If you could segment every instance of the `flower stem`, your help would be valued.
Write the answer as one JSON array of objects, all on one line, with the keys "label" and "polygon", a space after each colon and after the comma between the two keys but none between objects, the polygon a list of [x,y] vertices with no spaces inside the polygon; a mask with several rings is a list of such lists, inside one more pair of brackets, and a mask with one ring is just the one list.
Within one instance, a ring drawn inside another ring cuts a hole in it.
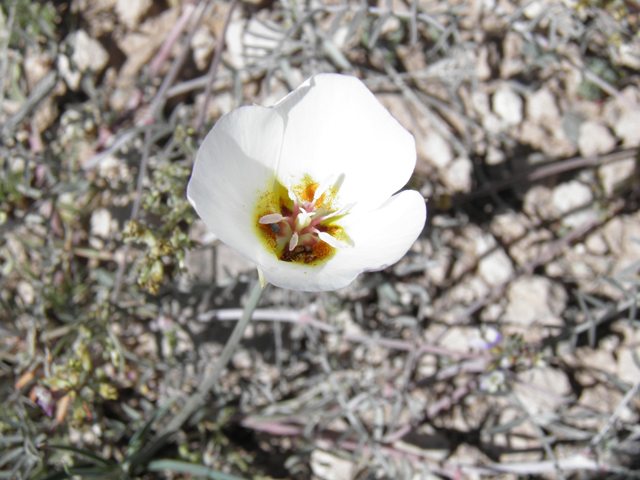
[{"label": "flower stem", "polygon": [[180,429],[188,419],[194,413],[205,405],[207,396],[210,391],[216,384],[240,341],[253,313],[257,306],[264,290],[259,282],[256,282],[251,292],[242,314],[225,345],[224,349],[211,370],[207,372],[195,393],[191,395],[184,406],[171,420],[165,427],[148,445],[137,452],[123,466],[126,472],[135,473],[138,466],[142,465],[157,451],[169,441],[170,437]]}]

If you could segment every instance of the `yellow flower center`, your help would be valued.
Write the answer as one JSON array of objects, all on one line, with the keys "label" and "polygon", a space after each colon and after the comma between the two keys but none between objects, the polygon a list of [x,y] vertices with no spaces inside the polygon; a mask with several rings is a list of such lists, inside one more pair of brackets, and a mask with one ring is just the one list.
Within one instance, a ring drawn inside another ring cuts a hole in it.
[{"label": "yellow flower center", "polygon": [[337,249],[348,247],[349,240],[343,228],[335,222],[346,215],[352,204],[338,208],[337,187],[328,180],[321,183],[314,182],[310,175],[305,175],[298,185],[285,185],[276,179],[273,188],[262,193],[255,208],[255,224],[256,232],[266,248],[282,261],[311,265],[318,265],[332,257]]}]

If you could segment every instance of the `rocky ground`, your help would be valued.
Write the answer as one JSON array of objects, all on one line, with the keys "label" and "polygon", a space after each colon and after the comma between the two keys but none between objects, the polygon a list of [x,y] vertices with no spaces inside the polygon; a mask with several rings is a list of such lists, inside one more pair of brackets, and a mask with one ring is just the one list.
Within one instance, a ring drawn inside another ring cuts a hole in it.
[{"label": "rocky ground", "polygon": [[[640,476],[640,382],[638,284],[640,265],[639,160],[640,144],[640,4],[635,1],[532,0],[519,4],[506,0],[337,2],[86,0],[35,3],[24,0],[3,0],[0,6],[1,161],[0,210],[0,478],[66,478],[73,475],[148,478],[268,478],[319,479],[634,478]],[[167,440],[157,436],[176,417],[220,353],[257,277],[254,267],[210,234],[185,200],[185,188],[201,138],[220,116],[245,104],[272,105],[314,72],[336,72],[359,76],[417,141],[418,163],[410,185],[429,199],[426,229],[403,260],[383,272],[362,274],[349,288],[317,295],[269,287],[219,384],[203,408]],[[160,446],[147,458],[140,454],[149,443]]]}]

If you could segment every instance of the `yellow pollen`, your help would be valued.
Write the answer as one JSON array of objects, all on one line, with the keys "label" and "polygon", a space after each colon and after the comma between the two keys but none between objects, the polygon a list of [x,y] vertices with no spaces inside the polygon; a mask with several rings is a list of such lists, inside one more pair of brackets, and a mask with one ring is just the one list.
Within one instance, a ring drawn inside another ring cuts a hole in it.
[{"label": "yellow pollen", "polygon": [[[305,174],[302,180],[291,188],[296,198],[296,202],[292,201],[286,187],[276,179],[271,186],[267,186],[260,194],[255,209],[254,220],[254,229],[266,249],[282,261],[311,266],[320,265],[335,255],[336,249],[320,239],[317,232],[324,232],[342,242],[348,242],[348,237],[343,228],[335,223],[338,218],[334,217],[318,223],[316,213],[326,216],[338,210],[337,189],[329,188],[313,203],[315,193],[320,184]],[[262,224],[258,221],[265,216],[279,213],[284,218],[275,224]],[[290,250],[291,236],[295,233],[299,234],[297,244]]]}]

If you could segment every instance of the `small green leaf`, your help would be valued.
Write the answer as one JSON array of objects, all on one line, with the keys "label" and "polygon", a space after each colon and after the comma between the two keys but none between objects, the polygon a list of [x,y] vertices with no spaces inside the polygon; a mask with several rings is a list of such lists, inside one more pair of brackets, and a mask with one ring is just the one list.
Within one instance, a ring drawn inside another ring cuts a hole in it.
[{"label": "small green leaf", "polygon": [[239,477],[233,476],[212,470],[206,466],[175,460],[166,459],[164,460],[158,460],[150,462],[147,466],[147,471],[156,471],[167,470],[174,472],[187,473],[196,476],[200,476],[215,480],[245,480]]},{"label": "small green leaf", "polygon": [[54,449],[63,450],[75,453],[92,461],[98,464],[108,467],[113,467],[114,464],[91,452],[74,447],[70,446],[50,444],[44,448],[49,448]]}]

